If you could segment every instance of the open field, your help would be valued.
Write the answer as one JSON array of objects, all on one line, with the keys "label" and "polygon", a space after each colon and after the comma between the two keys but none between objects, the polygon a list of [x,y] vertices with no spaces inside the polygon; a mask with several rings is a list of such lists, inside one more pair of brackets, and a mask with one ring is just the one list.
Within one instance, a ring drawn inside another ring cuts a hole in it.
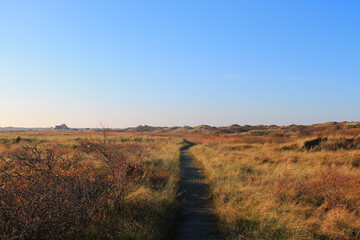
[{"label": "open field", "polygon": [[[0,187],[0,239],[50,239],[56,238],[76,239],[172,239],[175,215],[178,207],[177,196],[179,176],[179,150],[185,143],[179,138],[157,137],[115,133],[107,133],[105,145],[103,132],[49,131],[29,131],[25,132],[0,132],[0,151],[3,160]],[[8,163],[14,166],[9,170]],[[114,167],[109,163],[109,159],[113,162]],[[44,159],[48,163],[40,163]],[[121,156],[118,160],[114,155]],[[22,159],[25,155],[28,160]],[[81,207],[86,206],[87,210]]]},{"label": "open field", "polygon": [[1,173],[0,194],[0,231],[2,239],[51,239],[55,237],[64,239],[176,239],[174,234],[179,206],[180,174],[180,150],[191,142],[196,144],[189,149],[194,159],[202,165],[212,198],[211,208],[217,219],[217,236],[221,239],[360,239],[360,132],[359,123],[321,123],[309,126],[265,127],[246,127],[246,131],[231,133],[198,132],[119,132],[83,131],[44,131],[0,132]]},{"label": "open field", "polygon": [[213,195],[213,209],[219,220],[218,227],[224,238],[229,239],[360,239],[360,132],[358,128],[349,130],[325,129],[314,134],[309,133],[304,136],[298,132],[288,132],[287,136],[277,134],[257,137],[221,138],[198,138],[198,144],[190,149],[197,160],[203,164]]},{"label": "open field", "polygon": [[317,0],[246,0],[146,1],[102,0],[80,1],[68,0],[48,1],[42,0],[20,1],[0,1],[0,240],[228,240],[360,240],[360,0]]}]

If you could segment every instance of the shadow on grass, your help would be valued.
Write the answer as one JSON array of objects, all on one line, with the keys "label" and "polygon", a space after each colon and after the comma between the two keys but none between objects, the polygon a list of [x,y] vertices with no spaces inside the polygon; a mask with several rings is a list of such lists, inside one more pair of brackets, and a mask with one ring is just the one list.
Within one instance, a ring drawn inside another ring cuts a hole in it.
[{"label": "shadow on grass", "polygon": [[170,199],[164,198],[150,192],[144,192],[140,198],[140,200],[137,195],[134,199],[127,199],[119,206],[118,210],[107,214],[106,218],[102,221],[91,227],[85,232],[68,237],[70,239],[110,239],[125,240],[129,239],[148,240],[167,240],[174,239],[174,222],[176,211],[178,204]]}]

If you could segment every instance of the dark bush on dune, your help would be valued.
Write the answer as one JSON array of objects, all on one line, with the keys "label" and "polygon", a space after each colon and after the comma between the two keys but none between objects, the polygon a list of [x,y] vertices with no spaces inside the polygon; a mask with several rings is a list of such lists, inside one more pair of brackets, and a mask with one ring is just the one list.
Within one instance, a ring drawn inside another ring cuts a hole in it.
[{"label": "dark bush on dune", "polygon": [[326,138],[314,138],[316,139],[309,140],[305,142],[304,143],[304,147],[306,150],[310,150],[313,149],[319,145],[322,141],[326,141],[328,139]]},{"label": "dark bush on dune", "polygon": [[324,137],[324,138],[319,137],[311,140],[305,141],[303,147],[306,150],[321,150],[336,151],[341,149],[345,150],[360,149],[360,137],[355,137],[349,138],[345,137],[337,138],[328,138]]}]

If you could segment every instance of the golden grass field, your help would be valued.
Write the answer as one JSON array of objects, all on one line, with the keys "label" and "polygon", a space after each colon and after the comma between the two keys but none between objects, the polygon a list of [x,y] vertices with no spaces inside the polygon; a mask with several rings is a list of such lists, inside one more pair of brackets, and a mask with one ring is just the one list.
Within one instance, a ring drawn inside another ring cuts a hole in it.
[{"label": "golden grass field", "polygon": [[191,148],[192,152],[196,159],[202,163],[207,176],[213,196],[213,209],[219,220],[218,227],[224,239],[360,239],[360,130],[350,130],[318,134],[328,138],[310,149],[304,148],[304,143],[318,136],[299,137],[295,135],[283,138],[267,137],[259,137],[257,141],[252,138],[227,139],[227,138],[200,139],[199,144]]},{"label": "golden grass field", "polygon": [[[180,174],[179,158],[181,148],[187,144],[186,139],[196,144],[189,149],[196,160],[202,164],[212,196],[213,211],[217,218],[217,230],[219,239],[360,239],[360,128],[347,124],[341,127],[334,124],[325,124],[305,128],[293,127],[259,130],[239,134],[187,133],[131,133],[107,132],[107,141],[125,149],[130,146],[141,146],[142,160],[142,179],[128,183],[118,204],[108,203],[106,214],[90,215],[92,220],[81,228],[62,231],[62,238],[69,239],[174,239],[174,227],[176,223],[176,214],[180,203],[178,202]],[[103,133],[92,131],[34,131],[10,132],[2,131],[0,135],[0,153],[5,154],[23,146],[37,144],[43,146],[56,146],[64,156],[72,156],[79,151],[82,142],[103,142]],[[93,173],[101,175],[105,165],[87,153],[79,152],[81,166],[85,166],[92,171],[89,178],[92,182]],[[51,240],[54,236],[45,233],[41,238]],[[5,183],[0,183],[0,192],[6,188]],[[0,214],[0,227],[6,221]],[[12,239],[7,235],[1,235],[5,239]],[[125,151],[123,156],[134,154]]]},{"label": "golden grass field", "polygon": [[[176,138],[149,136],[140,136],[131,134],[107,133],[107,137],[110,142],[115,142],[126,145],[131,144],[139,144],[143,149],[144,156],[142,164],[144,171],[141,179],[135,183],[127,184],[125,194],[122,198],[121,203],[100,219],[96,219],[83,229],[78,229],[64,234],[65,238],[73,239],[173,239],[172,232],[178,204],[177,200],[179,176],[179,150],[184,144],[181,138]],[[28,131],[26,132],[0,132],[0,152],[4,153],[15,149],[23,145],[27,146],[36,143],[39,145],[56,145],[65,155],[70,156],[76,152],[80,141],[86,140],[97,141],[102,141],[102,132],[51,131]],[[84,155],[82,161],[95,161]],[[43,238],[52,239],[56,236],[49,236],[45,234]]]}]

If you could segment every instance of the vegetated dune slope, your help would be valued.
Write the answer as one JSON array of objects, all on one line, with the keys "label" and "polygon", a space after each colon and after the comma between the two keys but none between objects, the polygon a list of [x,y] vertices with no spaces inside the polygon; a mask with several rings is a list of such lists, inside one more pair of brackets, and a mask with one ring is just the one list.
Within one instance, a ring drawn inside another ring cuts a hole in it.
[{"label": "vegetated dune slope", "polygon": [[260,136],[264,136],[273,134],[289,136],[292,135],[305,136],[310,135],[316,133],[328,133],[341,130],[349,130],[353,129],[360,128],[360,122],[330,122],[326,123],[309,125],[291,125],[287,126],[265,125],[260,125],[254,126],[246,125],[242,126],[235,124],[225,127],[215,127],[206,125],[202,125],[194,127],[185,126],[183,127],[154,127],[145,125],[132,128],[128,128],[119,130],[117,131],[126,132],[151,133],[187,133],[210,134],[234,134],[239,135]]},{"label": "vegetated dune slope", "polygon": [[265,136],[250,136],[246,135],[234,137],[217,136],[207,138],[203,136],[194,139],[198,141],[197,145],[191,148],[192,153],[198,161],[202,163],[213,195],[213,210],[219,219],[218,228],[223,235],[225,239],[360,239],[360,129],[357,123],[327,123],[303,127],[287,127],[286,134],[272,133]]}]

